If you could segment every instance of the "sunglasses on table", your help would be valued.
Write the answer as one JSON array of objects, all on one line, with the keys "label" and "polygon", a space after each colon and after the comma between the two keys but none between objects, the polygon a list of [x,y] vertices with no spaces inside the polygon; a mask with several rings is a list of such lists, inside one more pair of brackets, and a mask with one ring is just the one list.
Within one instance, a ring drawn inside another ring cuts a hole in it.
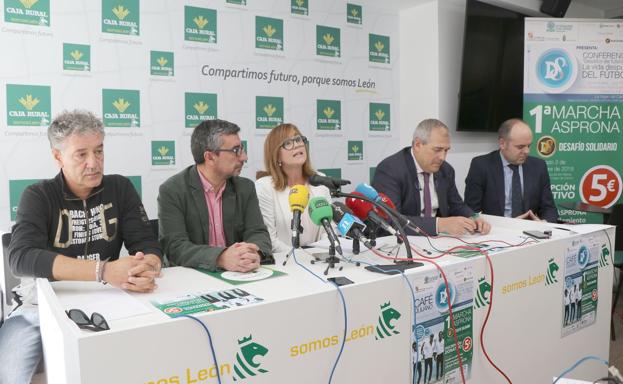
[{"label": "sunglasses on table", "polygon": [[290,150],[294,148],[303,144],[306,145],[308,144],[308,140],[307,137],[301,135],[297,135],[287,139],[282,143],[281,147],[285,149],[286,150]]},{"label": "sunglasses on table", "polygon": [[91,330],[96,332],[108,330],[110,329],[104,317],[100,314],[96,312],[92,313],[91,317],[88,317],[82,310],[78,309],[71,309],[66,312],[67,316],[81,329]]}]

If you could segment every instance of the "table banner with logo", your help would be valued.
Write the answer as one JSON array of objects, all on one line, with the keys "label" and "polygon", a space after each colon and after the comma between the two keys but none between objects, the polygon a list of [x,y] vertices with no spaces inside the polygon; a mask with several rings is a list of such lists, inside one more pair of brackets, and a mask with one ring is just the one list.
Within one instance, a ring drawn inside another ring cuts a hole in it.
[{"label": "table banner with logo", "polygon": [[[622,120],[623,106],[623,22],[608,20],[526,18],[525,26],[524,77],[524,119],[529,123],[535,135],[531,153],[546,161],[551,181],[552,191],[556,202],[582,202],[601,207],[610,207],[620,200],[622,188],[620,171],[623,167],[623,150]],[[602,222],[603,218],[599,215],[558,208],[562,219],[577,223],[589,223]]]},{"label": "table banner with logo", "polygon": [[596,320],[598,300],[598,268],[610,262],[607,241],[603,234],[596,234],[572,241],[566,250],[564,258],[564,287],[563,298],[562,335],[566,336],[593,324]]},{"label": "table banner with logo", "polygon": [[[474,281],[472,264],[464,262],[442,268],[447,280],[447,285],[439,271],[435,270],[424,273],[413,275],[413,282],[416,293],[416,319],[415,336],[418,344],[412,344],[412,359],[414,367],[414,374],[419,382],[423,377],[423,382],[461,383],[461,368],[465,379],[469,379],[472,365],[473,343],[473,321]],[[450,305],[452,309],[452,319],[449,312]],[[457,354],[457,347],[460,352],[460,360]],[[456,341],[454,335],[454,329],[456,329]]]}]

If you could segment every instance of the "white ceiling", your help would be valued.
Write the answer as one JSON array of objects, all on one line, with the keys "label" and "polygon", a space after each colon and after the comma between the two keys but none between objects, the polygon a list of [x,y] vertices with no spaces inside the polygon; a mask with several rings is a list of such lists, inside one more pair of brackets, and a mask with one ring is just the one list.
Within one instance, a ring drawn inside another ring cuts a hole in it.
[{"label": "white ceiling", "polygon": [[[589,8],[593,10],[588,17],[594,17],[595,13],[599,14],[602,18],[614,18],[616,17],[623,18],[623,0],[571,0],[570,7],[574,7],[574,3],[583,8]],[[511,9],[516,6],[521,6],[533,9],[538,15],[541,0],[480,0],[486,2],[499,3],[508,3]],[[385,0],[386,4],[392,8],[401,9],[405,9],[425,3],[431,2],[435,0]],[[581,17],[581,15],[577,15],[574,17]]]},{"label": "white ceiling", "polygon": [[590,7],[598,9],[604,12],[604,18],[623,17],[623,0],[571,0],[584,5]]},{"label": "white ceiling", "polygon": [[604,10],[618,9],[623,7],[623,1],[619,0],[571,0],[574,2],[585,4],[585,5]]}]

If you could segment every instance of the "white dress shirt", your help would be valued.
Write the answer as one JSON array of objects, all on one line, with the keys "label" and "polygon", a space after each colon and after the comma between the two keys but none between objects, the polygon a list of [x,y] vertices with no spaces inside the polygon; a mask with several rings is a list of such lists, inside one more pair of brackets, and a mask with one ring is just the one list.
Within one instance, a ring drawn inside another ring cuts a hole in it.
[{"label": "white dress shirt", "polygon": [[[504,176],[504,189],[505,193],[504,212],[504,217],[512,217],[512,179],[513,173],[512,169],[508,165],[510,164],[504,157],[501,152],[500,154]],[[520,182],[522,191],[523,194],[523,169],[522,165],[519,165],[518,170],[520,178]]]},{"label": "white dress shirt", "polygon": [[[290,251],[292,247],[291,242],[292,235],[291,226],[291,222],[293,215],[290,209],[288,197],[290,190],[288,186],[282,191],[277,191],[273,185],[273,181],[271,176],[266,176],[256,180],[256,190],[263,219],[271,239],[273,252],[286,252]],[[316,242],[326,235],[323,228],[314,224],[309,216],[307,206],[301,216],[301,226],[303,230],[299,237],[301,246]],[[309,189],[310,198],[319,196],[324,197],[329,201],[331,201],[330,191],[325,186],[311,186],[308,184],[305,186]]]},{"label": "white dress shirt", "polygon": [[433,354],[434,340],[432,345],[429,340],[425,340],[424,344],[423,345],[423,358],[425,359],[432,358],[433,356]]},{"label": "white dress shirt", "polygon": [[576,294],[575,300],[577,304],[582,298],[582,291],[583,290],[579,289]]},{"label": "white dress shirt", "polygon": [[445,342],[443,338],[440,340],[439,338],[435,338],[434,345],[434,353],[439,354],[445,353],[444,352],[444,348]]}]

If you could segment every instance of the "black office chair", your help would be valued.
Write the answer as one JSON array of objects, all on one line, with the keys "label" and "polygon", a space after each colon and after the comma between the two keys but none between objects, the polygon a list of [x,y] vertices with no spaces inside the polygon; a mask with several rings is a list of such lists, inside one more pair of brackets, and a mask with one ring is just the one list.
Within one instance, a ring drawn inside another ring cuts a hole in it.
[{"label": "black office chair", "polygon": [[612,305],[611,334],[611,340],[615,341],[614,316],[616,306],[623,287],[623,204],[618,204],[613,207],[612,212],[609,217],[608,224],[616,226],[615,237],[616,235],[615,241],[613,259],[613,266],[619,270],[619,277]]}]

